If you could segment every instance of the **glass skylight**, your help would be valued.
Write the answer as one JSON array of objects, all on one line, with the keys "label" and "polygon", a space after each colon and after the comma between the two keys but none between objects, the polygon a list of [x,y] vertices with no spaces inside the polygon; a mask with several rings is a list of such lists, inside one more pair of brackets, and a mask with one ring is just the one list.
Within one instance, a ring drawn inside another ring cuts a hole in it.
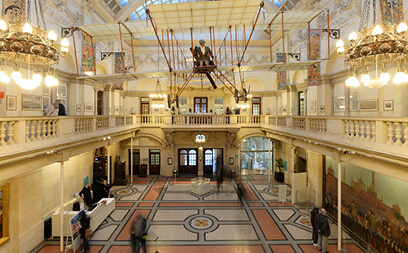
[{"label": "glass skylight", "polygon": [[118,0],[119,4],[123,7],[130,2],[128,1],[130,0]]},{"label": "glass skylight", "polygon": [[[176,3],[191,2],[195,2],[195,0],[149,0],[145,2],[147,3],[140,6],[133,12],[129,15],[129,19],[133,21],[135,21],[146,20],[147,18],[146,11],[145,10],[146,6],[153,4],[167,4]],[[130,0],[119,0],[119,1],[128,3],[127,2]]]}]

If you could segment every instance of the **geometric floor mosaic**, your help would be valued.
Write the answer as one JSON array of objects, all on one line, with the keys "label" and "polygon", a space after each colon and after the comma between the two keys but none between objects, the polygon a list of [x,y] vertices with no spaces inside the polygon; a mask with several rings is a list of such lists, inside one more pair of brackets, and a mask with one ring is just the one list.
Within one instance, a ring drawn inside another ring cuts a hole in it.
[{"label": "geometric floor mosaic", "polygon": [[[312,230],[309,217],[310,207],[296,207],[290,203],[291,197],[290,188],[287,193],[287,203],[278,203],[278,183],[269,184],[267,176],[247,176],[242,178],[247,194],[245,200],[240,201],[236,193],[236,186],[234,182],[225,182],[218,193],[216,182],[211,181],[210,192],[203,195],[198,195],[190,191],[190,178],[179,178],[175,180],[171,178],[159,177],[136,178],[133,183],[126,186],[113,186],[110,194],[116,198],[116,208],[94,233],[90,241],[90,253],[121,252],[130,252],[130,225],[135,216],[140,214],[147,218],[148,233],[147,244],[147,253],[154,253],[157,249],[160,253],[209,252],[213,253],[246,252],[280,252],[284,253],[295,252],[319,252],[316,247],[312,245]],[[49,240],[38,246],[33,252],[48,253],[59,252],[59,240]],[[329,252],[337,252],[337,225],[330,223],[332,233],[329,239]],[[351,238],[345,234],[345,242],[343,248],[350,252],[363,252],[360,246]]]}]

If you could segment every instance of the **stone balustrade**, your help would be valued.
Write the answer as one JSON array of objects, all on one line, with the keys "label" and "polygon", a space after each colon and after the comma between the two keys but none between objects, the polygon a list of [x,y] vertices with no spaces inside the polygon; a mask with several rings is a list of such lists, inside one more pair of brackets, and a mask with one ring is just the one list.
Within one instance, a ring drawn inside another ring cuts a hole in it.
[{"label": "stone balustrade", "polygon": [[[275,132],[281,135],[290,134],[316,140],[322,140],[336,144],[364,148],[377,149],[381,151],[394,152],[406,154],[408,145],[408,119],[402,118],[363,118],[341,117],[321,117],[257,115],[190,115],[125,115],[103,116],[75,116],[53,117],[16,117],[0,118],[0,157],[15,153],[23,147],[27,151],[44,148],[51,145],[74,142],[86,138],[96,137],[124,131],[139,129],[143,127],[166,127],[175,131],[184,129],[189,126],[218,128],[232,127],[249,128],[260,127],[267,131]],[[391,150],[387,147],[397,147]]]}]

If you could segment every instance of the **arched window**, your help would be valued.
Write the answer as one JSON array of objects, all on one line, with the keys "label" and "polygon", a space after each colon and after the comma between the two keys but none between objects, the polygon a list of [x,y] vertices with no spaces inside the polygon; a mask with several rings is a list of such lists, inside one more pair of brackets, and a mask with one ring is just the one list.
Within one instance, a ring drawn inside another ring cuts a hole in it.
[{"label": "arched window", "polygon": [[209,166],[213,165],[213,154],[212,150],[206,150],[205,153],[205,166]]},{"label": "arched window", "polygon": [[[196,153],[198,153],[194,150],[190,150],[189,153],[189,165],[192,166],[196,166],[197,164],[196,157],[197,157]],[[187,165],[186,163],[185,165]]]},{"label": "arched window", "polygon": [[187,165],[187,160],[188,162],[187,155],[187,151],[185,150],[181,150],[180,153],[180,165],[188,166]]}]

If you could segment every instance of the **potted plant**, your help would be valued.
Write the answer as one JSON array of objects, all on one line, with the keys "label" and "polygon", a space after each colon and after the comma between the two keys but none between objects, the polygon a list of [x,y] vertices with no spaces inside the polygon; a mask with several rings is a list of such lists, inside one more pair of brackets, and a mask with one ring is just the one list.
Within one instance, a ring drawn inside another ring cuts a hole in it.
[{"label": "potted plant", "polygon": [[275,180],[278,182],[284,182],[284,171],[283,173],[284,162],[282,158],[279,158],[274,161],[276,161]]}]

